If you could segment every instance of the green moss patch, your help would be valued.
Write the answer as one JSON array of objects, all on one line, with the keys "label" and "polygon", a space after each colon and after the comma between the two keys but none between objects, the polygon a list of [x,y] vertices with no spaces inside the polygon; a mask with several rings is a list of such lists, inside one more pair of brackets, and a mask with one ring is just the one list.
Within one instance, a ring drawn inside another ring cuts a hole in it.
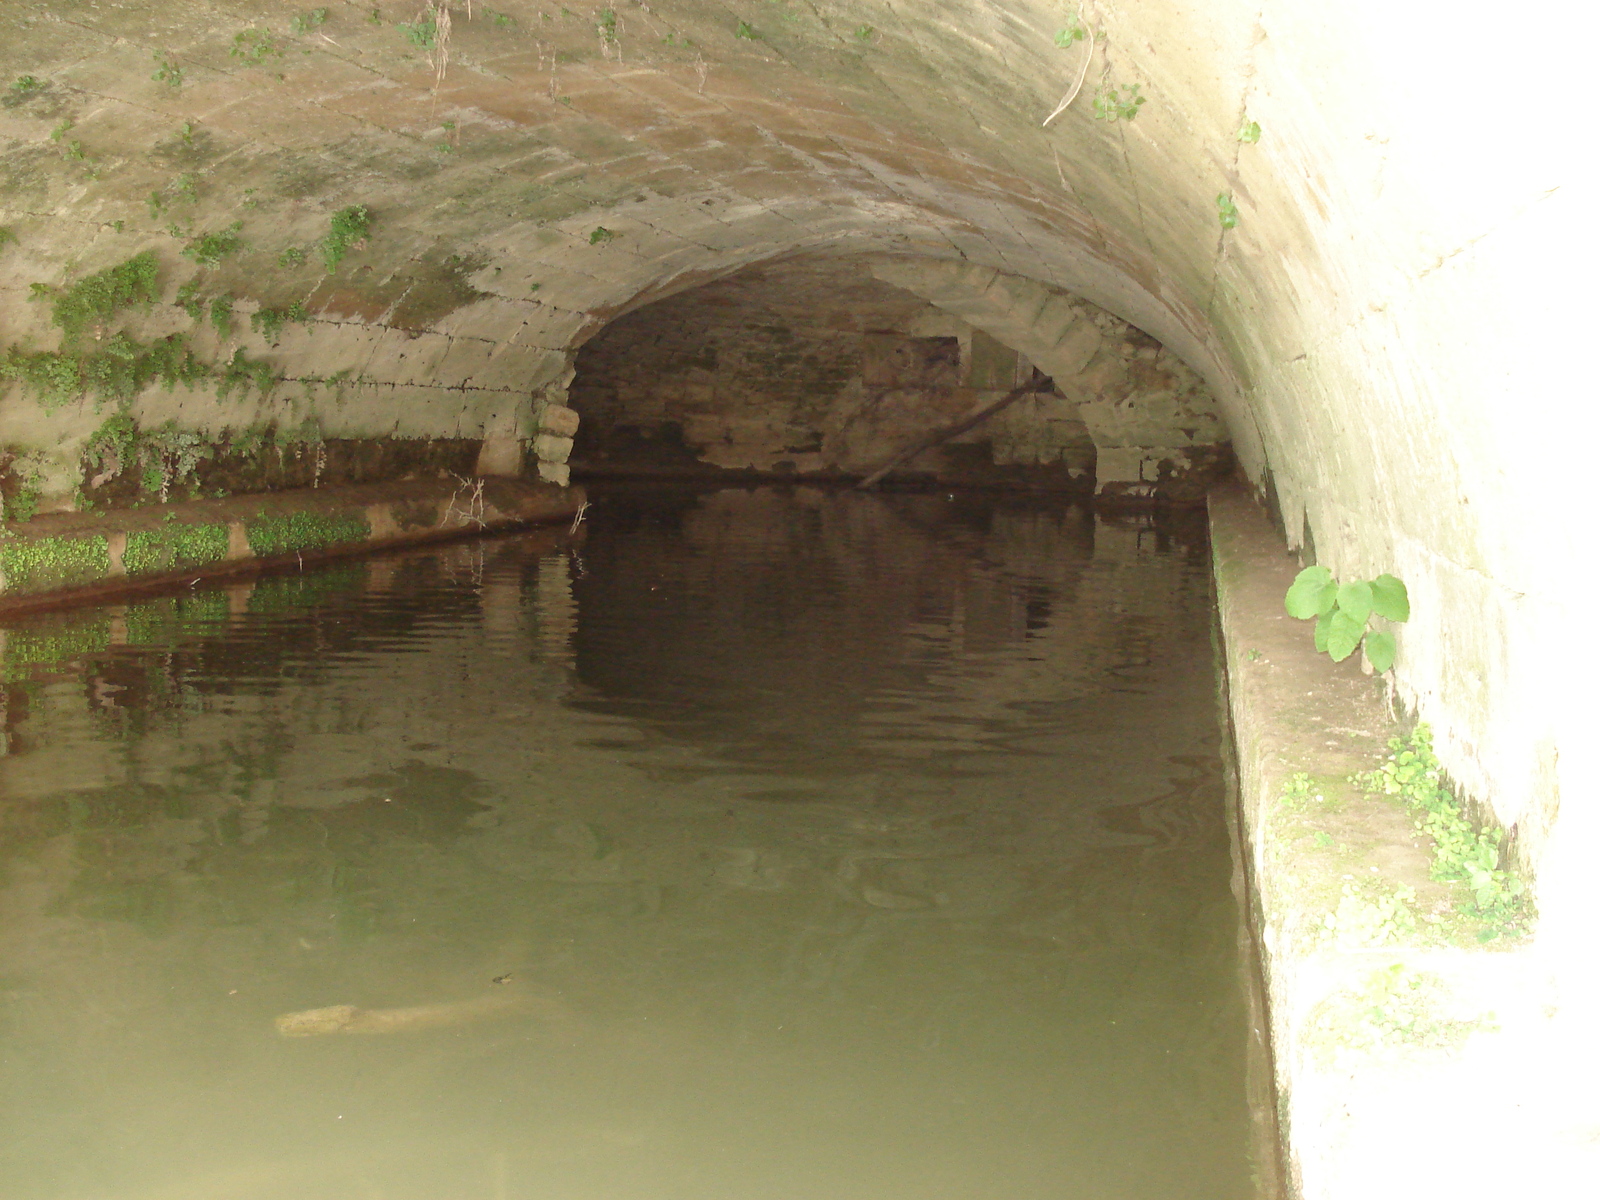
[{"label": "green moss patch", "polygon": [[228,528],[223,525],[173,525],[157,530],[137,530],[129,533],[122,563],[129,576],[157,573],[216,563],[226,558],[229,542]]},{"label": "green moss patch", "polygon": [[5,594],[34,593],[101,582],[107,575],[110,567],[107,539],[101,534],[83,537],[51,537],[34,540],[12,540],[0,544],[0,573]]},{"label": "green moss patch", "polygon": [[370,525],[362,514],[323,515],[304,512],[298,512],[284,516],[260,516],[246,525],[247,538],[254,553],[261,558],[367,540],[371,534]]}]

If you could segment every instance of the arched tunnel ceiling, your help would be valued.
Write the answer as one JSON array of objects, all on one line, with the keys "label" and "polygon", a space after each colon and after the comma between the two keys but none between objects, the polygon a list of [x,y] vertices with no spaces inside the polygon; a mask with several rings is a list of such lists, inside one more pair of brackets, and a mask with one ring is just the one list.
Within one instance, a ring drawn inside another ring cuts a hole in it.
[{"label": "arched tunnel ceiling", "polygon": [[[472,435],[513,425],[533,394],[565,386],[574,349],[619,313],[780,255],[869,253],[987,268],[1078,294],[1154,335],[1207,379],[1248,476],[1277,501],[1291,543],[1311,532],[1318,558],[1342,575],[1401,574],[1418,598],[1396,671],[1401,696],[1439,726],[1441,752],[1468,790],[1492,800],[1505,822],[1551,799],[1539,764],[1583,735],[1560,700],[1561,630],[1576,628],[1567,565],[1581,554],[1574,531],[1544,518],[1555,494],[1577,501],[1577,485],[1552,466],[1551,429],[1570,429],[1571,368],[1536,347],[1582,340],[1572,247],[1588,241],[1587,219],[1565,180],[1574,139],[1559,117],[1583,38],[1555,36],[1534,105],[1484,83],[1501,14],[1412,3],[1057,3],[906,0],[902,3],[559,3],[386,0],[328,3],[14,0],[0,13],[0,330],[7,347],[53,347],[49,305],[30,303],[30,284],[57,286],[150,250],[158,257],[163,302],[136,319],[142,337],[181,331],[213,363],[242,350],[283,378],[270,403],[349,434]],[[102,414],[90,403],[38,406],[12,386],[0,408],[0,441],[56,456],[65,475]],[[209,428],[262,420],[266,401],[149,389],[136,402],[142,419]],[[335,212],[365,205],[372,229],[330,273],[319,253]],[[238,311],[218,334],[173,303],[192,279],[206,303],[231,298]],[[310,317],[265,337],[246,316],[299,302]],[[1089,42],[1056,36],[1078,18],[1094,38],[1082,94],[1046,126],[1089,54]],[[237,223],[240,246],[206,266],[203,240]]]},{"label": "arched tunnel ceiling", "polygon": [[[42,80],[38,91],[6,93],[8,216],[24,236],[8,265],[13,287],[110,262],[151,244],[169,261],[195,236],[240,221],[244,248],[207,273],[207,286],[270,306],[302,300],[320,316],[558,351],[580,342],[611,315],[777,254],[870,250],[972,261],[1069,288],[1150,330],[1231,393],[1204,314],[1219,245],[1208,193],[1226,184],[1243,97],[1239,71],[1227,69],[1140,111],[1137,123],[1096,121],[1091,97],[1100,80],[1152,90],[1152,82],[1102,28],[1084,95],[1046,129],[1040,125],[1084,64],[1088,43],[1055,44],[1064,19],[1050,5],[970,6],[897,14],[878,5],[813,6],[762,1],[750,11],[685,3],[567,8],[508,2],[500,10],[452,4],[449,37],[424,50],[405,35],[430,18],[426,4],[332,4],[320,9],[278,4],[60,4],[12,7],[6,15],[6,76]],[[333,209],[366,204],[374,218],[371,242],[327,278],[313,249]],[[1202,38],[1229,63],[1243,62],[1250,31],[1168,29],[1165,36]],[[1201,164],[1192,185],[1151,205],[1155,161]],[[298,267],[281,256],[311,249]]]}]

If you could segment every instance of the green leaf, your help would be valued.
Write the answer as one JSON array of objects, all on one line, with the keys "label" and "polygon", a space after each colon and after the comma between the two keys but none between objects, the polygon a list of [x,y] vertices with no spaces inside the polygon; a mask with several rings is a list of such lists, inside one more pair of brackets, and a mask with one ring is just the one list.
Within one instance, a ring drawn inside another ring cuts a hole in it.
[{"label": "green leaf", "polygon": [[1337,601],[1339,609],[1351,619],[1364,627],[1372,610],[1372,586],[1368,583],[1358,581],[1341,585],[1338,590]]},{"label": "green leaf", "polygon": [[1330,612],[1337,600],[1338,590],[1332,579],[1331,571],[1326,566],[1312,566],[1300,571],[1285,595],[1285,609],[1295,619],[1307,619]]},{"label": "green leaf", "polygon": [[1395,576],[1381,573],[1371,584],[1372,600],[1372,610],[1382,617],[1395,622],[1406,622],[1410,614],[1408,593],[1405,584]]},{"label": "green leaf", "polygon": [[1376,672],[1383,673],[1389,670],[1393,664],[1397,653],[1395,639],[1391,633],[1370,630],[1365,636],[1363,643],[1366,658]]},{"label": "green leaf", "polygon": [[1336,609],[1332,609],[1318,617],[1314,632],[1314,648],[1318,653],[1326,652],[1328,648],[1328,636]]},{"label": "green leaf", "polygon": [[1342,661],[1350,655],[1362,641],[1365,630],[1365,623],[1353,621],[1341,608],[1331,614],[1326,642],[1326,650],[1335,662]]}]

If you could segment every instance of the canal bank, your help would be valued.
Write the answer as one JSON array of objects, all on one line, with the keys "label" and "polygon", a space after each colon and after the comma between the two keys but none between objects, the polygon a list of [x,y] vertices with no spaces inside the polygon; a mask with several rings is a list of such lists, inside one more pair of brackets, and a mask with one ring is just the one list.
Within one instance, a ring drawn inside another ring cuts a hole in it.
[{"label": "canal bank", "polygon": [[[1527,894],[1485,908],[1461,881],[1442,879],[1437,839],[1418,825],[1429,813],[1394,793],[1408,776],[1453,791],[1408,717],[1398,711],[1387,677],[1362,673],[1359,653],[1337,664],[1313,647],[1311,623],[1289,617],[1283,599],[1300,566],[1263,506],[1241,486],[1213,490],[1210,518],[1221,647],[1220,682],[1235,755],[1244,880],[1269,1008],[1280,1132],[1291,1196],[1322,1200],[1367,1196],[1578,1196],[1600,1173],[1600,1111],[1585,1086],[1600,1055],[1538,940]],[[1483,813],[1467,809],[1461,819],[1483,829]],[[1497,865],[1510,866],[1515,854],[1506,846]]]},{"label": "canal bank", "polygon": [[576,519],[586,500],[582,489],[514,478],[457,477],[281,491],[95,511],[48,514],[6,524],[0,532],[0,613],[45,605],[92,601],[127,592],[259,570],[292,567],[374,551]]}]

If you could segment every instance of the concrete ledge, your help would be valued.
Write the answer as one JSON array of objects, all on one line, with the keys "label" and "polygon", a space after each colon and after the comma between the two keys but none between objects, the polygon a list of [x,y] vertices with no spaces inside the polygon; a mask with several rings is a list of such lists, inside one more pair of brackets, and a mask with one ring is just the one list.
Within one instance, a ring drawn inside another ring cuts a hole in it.
[{"label": "concrete ledge", "polygon": [[583,490],[517,479],[487,478],[460,483],[415,481],[268,493],[92,513],[52,514],[6,525],[0,536],[0,612],[98,598],[141,588],[359,554],[373,550],[571,519],[585,502]]},{"label": "concrete ledge", "polygon": [[1313,650],[1310,624],[1287,617],[1282,598],[1299,566],[1261,508],[1243,487],[1213,490],[1210,508],[1225,694],[1236,754],[1245,874],[1269,1003],[1279,1118],[1291,1196],[1320,1200],[1588,1195],[1600,1175],[1600,1110],[1586,1076],[1569,1066],[1579,1047],[1557,1021],[1551,982],[1527,937],[1497,933],[1463,909],[1470,899],[1464,885],[1430,879],[1433,845],[1398,800],[1365,794],[1349,778],[1383,763],[1390,738],[1407,731],[1394,719],[1383,681],[1363,674],[1355,657],[1338,664]]}]

